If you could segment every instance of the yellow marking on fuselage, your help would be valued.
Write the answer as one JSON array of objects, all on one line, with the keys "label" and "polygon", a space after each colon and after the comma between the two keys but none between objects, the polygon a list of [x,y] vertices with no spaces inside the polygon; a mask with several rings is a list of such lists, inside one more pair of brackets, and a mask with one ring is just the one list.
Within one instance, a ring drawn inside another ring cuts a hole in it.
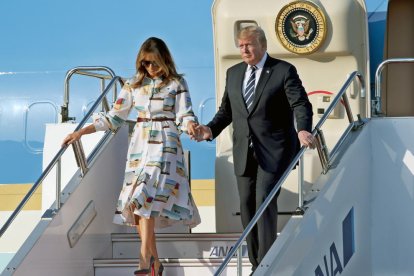
[{"label": "yellow marking on fuselage", "polygon": [[[33,185],[34,184],[0,184],[0,211],[11,211],[15,210],[18,205]],[[41,210],[42,198],[42,187],[40,186],[35,192],[32,197],[27,203],[23,209],[24,210]]]},{"label": "yellow marking on fuselage", "polygon": [[191,182],[191,191],[195,202],[197,206],[215,206],[215,180],[213,179],[192,179]]},{"label": "yellow marking on fuselage", "polygon": [[[0,211],[13,211],[18,205],[27,193],[33,184],[0,184]],[[215,206],[215,183],[214,179],[193,179],[191,182],[191,188],[192,194],[197,206]],[[23,210],[41,210],[42,200],[42,187],[40,186],[25,206]]]}]

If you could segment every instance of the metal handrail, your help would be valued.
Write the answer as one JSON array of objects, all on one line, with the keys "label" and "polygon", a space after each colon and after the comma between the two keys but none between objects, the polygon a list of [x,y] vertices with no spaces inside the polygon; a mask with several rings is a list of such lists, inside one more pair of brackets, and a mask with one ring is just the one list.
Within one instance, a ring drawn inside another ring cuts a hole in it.
[{"label": "metal handrail", "polygon": [[[358,121],[356,122],[354,120],[346,92],[348,88],[355,78],[357,78],[359,82],[361,91],[360,94],[365,94],[365,84],[363,76],[359,72],[354,71],[348,78],[324,114],[315,127],[312,134],[320,145],[320,147],[318,147],[318,151],[324,174],[329,170],[330,165],[330,161],[332,157],[340,148],[337,146],[329,153],[328,152],[326,144],[323,133],[321,128],[327,119],[329,115],[342,99],[347,115],[350,125],[349,129],[355,129],[364,124],[358,114]],[[345,133],[336,144],[339,145],[342,145],[344,140],[349,132],[348,128]]]},{"label": "metal handrail", "polygon": [[[0,230],[0,239],[15,219],[33,195],[37,189],[48,175],[56,164],[58,164],[58,170],[60,170],[60,160],[65,151],[67,150],[68,146],[63,146],[54,157],[51,161],[38,179],[33,185],[31,189],[30,189]],[[122,80],[119,76],[115,76],[95,102],[83,119],[76,128],[75,131],[80,130],[86,123],[93,112],[99,105],[106,95],[115,84],[116,86],[116,80],[122,84]],[[60,188],[59,191],[56,191],[56,209],[51,213],[54,214],[60,209],[61,205],[61,197]],[[60,187],[60,183],[59,179],[56,187]],[[85,160],[81,161],[87,164]],[[59,174],[57,177],[60,178]]]},{"label": "metal handrail", "polygon": [[[116,76],[114,72],[111,68],[104,66],[80,66],[72,69],[68,71],[65,77],[64,86],[64,93],[63,104],[61,107],[61,121],[62,123],[67,121],[74,120],[74,117],[69,117],[69,113],[68,109],[69,103],[69,82],[71,78],[74,74],[84,75],[101,79],[102,83],[102,88],[104,87],[104,83],[105,79],[112,79]],[[116,85],[114,88],[113,101],[114,103],[117,97]],[[108,73],[110,75],[105,75],[96,73],[90,71],[103,71]],[[106,97],[103,102],[104,106],[108,108]]]},{"label": "metal handrail", "polygon": [[[221,274],[231,259],[247,236],[251,231],[267,207],[281,187],[300,159],[304,154],[306,147],[302,146],[298,153],[285,171],[280,179],[269,194],[268,196],[259,208],[254,216],[243,232],[238,240],[229,252],[220,266],[214,275],[217,276]],[[351,74],[334,99],[312,132],[312,134],[317,140],[318,152],[323,150],[318,147],[324,147],[326,150],[326,145],[323,138],[319,139],[321,131],[321,127],[335,107],[339,103],[341,98],[344,98],[344,103],[350,123],[355,130],[355,124],[359,126],[363,124],[360,119],[357,123],[353,120],[346,94],[348,87],[356,77],[360,82],[361,94],[365,91],[364,79],[362,75],[356,71]],[[327,153],[326,157],[326,161],[327,170],[329,167],[329,156]],[[345,139],[347,137],[342,136],[341,139]],[[322,163],[322,159],[320,155],[321,164]]]},{"label": "metal handrail", "polygon": [[375,112],[375,115],[379,115],[382,114],[381,111],[381,98],[382,94],[381,87],[381,80],[382,72],[386,65],[393,63],[410,63],[414,62],[414,58],[394,58],[392,59],[388,59],[381,62],[377,68],[375,75],[375,98],[372,102],[372,107]]}]

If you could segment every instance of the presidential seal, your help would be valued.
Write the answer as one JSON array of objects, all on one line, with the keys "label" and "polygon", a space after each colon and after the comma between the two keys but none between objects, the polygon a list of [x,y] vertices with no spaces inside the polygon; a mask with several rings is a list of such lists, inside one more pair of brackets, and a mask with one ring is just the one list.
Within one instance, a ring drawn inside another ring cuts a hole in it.
[{"label": "presidential seal", "polygon": [[283,7],[277,15],[275,26],[276,35],[283,46],[289,51],[298,54],[309,54],[315,52],[324,42],[326,34],[326,23],[325,16],[320,8],[315,4],[309,1],[295,1]]}]

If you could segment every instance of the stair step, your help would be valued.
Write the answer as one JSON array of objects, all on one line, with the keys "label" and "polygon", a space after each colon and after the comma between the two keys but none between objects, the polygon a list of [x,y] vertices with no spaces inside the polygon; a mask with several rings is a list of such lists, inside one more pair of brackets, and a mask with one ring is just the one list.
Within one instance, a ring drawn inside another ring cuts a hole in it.
[{"label": "stair step", "polygon": [[[221,234],[213,233],[206,233],[176,234],[157,234],[157,247],[160,258],[186,259],[191,258],[222,258],[226,256],[240,236],[240,233],[225,233]],[[140,241],[140,237],[136,234],[112,234],[113,259],[128,259],[135,258],[139,255]],[[247,249],[246,244],[242,244],[242,256],[247,258]]]},{"label": "stair step", "polygon": [[[156,236],[157,240],[170,239],[195,240],[233,240],[237,241],[241,234],[242,233],[157,233]],[[134,233],[112,233],[111,236],[112,241],[116,241],[126,239],[140,239],[138,234]]]},{"label": "stair step", "polygon": [[[207,258],[191,259],[175,259],[169,258],[167,259],[160,259],[163,264],[165,275],[171,276],[194,275],[202,276],[207,275],[213,275],[221,264],[223,260],[222,258],[215,258],[211,259]],[[138,266],[138,259],[100,259],[98,260],[94,260],[94,266],[95,276],[133,275]],[[232,259],[225,270],[223,271],[223,275],[237,275],[237,263],[236,259]],[[248,275],[251,271],[251,265],[247,258],[243,258],[242,263],[242,275]]]}]

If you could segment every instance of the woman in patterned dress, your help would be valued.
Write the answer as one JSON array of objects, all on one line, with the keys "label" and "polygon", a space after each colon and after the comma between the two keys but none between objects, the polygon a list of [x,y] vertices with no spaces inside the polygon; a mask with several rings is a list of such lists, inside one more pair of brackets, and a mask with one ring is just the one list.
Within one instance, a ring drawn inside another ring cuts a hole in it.
[{"label": "woman in patterned dress", "polygon": [[135,109],[138,115],[129,146],[123,187],[119,197],[114,218],[114,223],[136,226],[141,238],[140,261],[139,270],[135,271],[135,275],[144,275],[155,272],[155,275],[162,275],[163,267],[158,258],[154,228],[168,226],[176,222],[181,222],[193,227],[200,222],[198,212],[191,195],[184,162],[183,150],[179,136],[181,132],[196,136],[197,119],[192,109],[190,94],[185,79],[177,73],[173,59],[165,43],[159,38],[151,37],[144,42],[139,51],[136,62],[136,75],[125,83],[119,96],[112,109],[106,114],[100,113],[94,115],[93,124],[68,135],[62,142],[67,145],[79,140],[82,135],[104,130],[114,130],[121,126],[126,120],[131,110]]}]

